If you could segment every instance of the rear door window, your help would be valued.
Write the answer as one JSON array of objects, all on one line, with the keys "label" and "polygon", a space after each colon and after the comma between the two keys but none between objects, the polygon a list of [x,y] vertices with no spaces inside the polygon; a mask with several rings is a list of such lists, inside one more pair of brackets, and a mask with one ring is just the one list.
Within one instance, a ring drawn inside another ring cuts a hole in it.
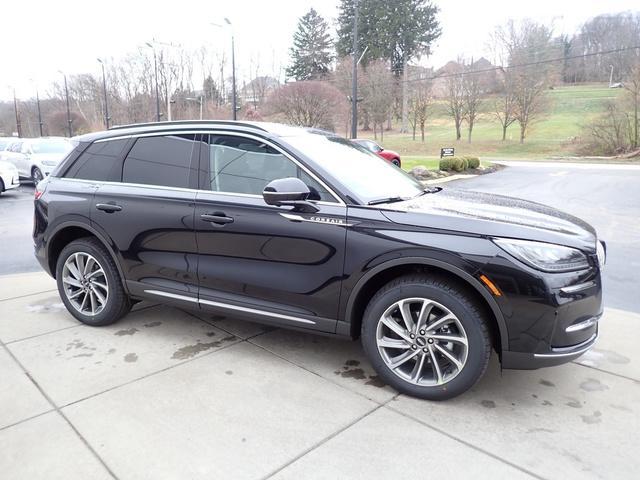
[{"label": "rear door window", "polygon": [[126,183],[133,183],[172,187],[190,188],[192,176],[195,180],[195,174],[192,169],[192,161],[196,152],[197,143],[194,134],[184,134],[180,135],[173,135],[146,137],[139,138],[129,152],[124,162],[122,173],[122,181]]}]

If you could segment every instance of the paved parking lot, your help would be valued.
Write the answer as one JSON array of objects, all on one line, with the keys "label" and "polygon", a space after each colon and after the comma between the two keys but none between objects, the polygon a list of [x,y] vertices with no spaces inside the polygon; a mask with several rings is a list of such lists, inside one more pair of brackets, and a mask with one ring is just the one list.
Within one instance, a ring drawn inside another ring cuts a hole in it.
[{"label": "paved parking lot", "polygon": [[[637,478],[640,423],[640,310],[635,286],[625,284],[636,277],[630,248],[638,241],[638,224],[621,225],[623,218],[638,218],[640,181],[635,171],[635,189],[607,184],[609,177],[593,177],[589,186],[553,183],[557,170],[536,170],[524,180],[516,168],[464,182],[464,188],[516,190],[521,196],[530,196],[537,183],[541,203],[563,202],[567,210],[580,214],[607,231],[610,247],[611,271],[631,298],[607,290],[608,307],[601,323],[601,337],[595,349],[571,364],[537,371],[501,371],[495,357],[484,379],[466,395],[441,404],[408,398],[381,384],[357,343],[269,328],[235,319],[143,303],[116,325],[94,329],[78,324],[64,309],[52,280],[40,272],[0,275],[0,478],[12,479],[309,478],[432,478],[440,476],[487,478]],[[592,217],[583,187],[597,192],[599,214]],[[605,190],[614,188],[627,195],[625,207],[620,209],[615,196],[607,203]],[[3,239],[1,265],[14,264],[12,244]],[[628,172],[617,179],[625,186],[632,176]],[[11,228],[19,242],[31,242]]]}]

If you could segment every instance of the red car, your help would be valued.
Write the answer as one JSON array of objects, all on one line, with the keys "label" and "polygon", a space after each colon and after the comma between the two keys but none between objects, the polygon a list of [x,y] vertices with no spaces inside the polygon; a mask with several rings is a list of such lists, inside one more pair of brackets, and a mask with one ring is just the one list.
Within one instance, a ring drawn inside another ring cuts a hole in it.
[{"label": "red car", "polygon": [[397,166],[401,168],[401,162],[400,155],[396,152],[391,150],[387,150],[382,147],[374,141],[367,139],[353,139],[352,141],[363,147],[369,151],[374,153]]}]

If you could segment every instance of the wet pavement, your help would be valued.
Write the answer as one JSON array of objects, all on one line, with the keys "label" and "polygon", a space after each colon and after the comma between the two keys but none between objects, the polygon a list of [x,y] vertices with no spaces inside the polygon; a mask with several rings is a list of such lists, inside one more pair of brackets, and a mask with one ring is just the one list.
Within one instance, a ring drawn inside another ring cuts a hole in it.
[{"label": "wet pavement", "polygon": [[79,324],[62,307],[53,281],[41,273],[0,276],[0,470],[3,479],[170,478],[394,478],[404,474],[421,478],[443,476],[486,478],[633,478],[637,469],[637,445],[640,438],[640,333],[628,325],[637,325],[640,315],[608,308],[601,323],[601,337],[595,349],[571,364],[537,371],[501,371],[494,357],[484,378],[469,393],[447,402],[427,402],[406,397],[381,383],[364,356],[360,343],[270,328],[229,317],[215,316],[142,302],[125,318],[113,326],[94,328]]}]

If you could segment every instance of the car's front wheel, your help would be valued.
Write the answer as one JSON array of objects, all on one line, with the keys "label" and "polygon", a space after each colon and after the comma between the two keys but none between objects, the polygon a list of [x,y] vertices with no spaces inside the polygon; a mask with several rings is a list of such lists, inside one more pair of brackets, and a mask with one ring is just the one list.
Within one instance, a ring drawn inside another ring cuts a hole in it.
[{"label": "car's front wheel", "polygon": [[115,264],[109,253],[99,241],[93,238],[82,238],[68,244],[62,251],[57,261],[56,278],[59,293],[68,311],[78,320],[88,325],[97,326],[112,324],[126,314],[131,309],[131,303],[124,289]]},{"label": "car's front wheel", "polygon": [[487,367],[490,355],[491,341],[486,319],[472,298],[460,287],[444,278],[421,275],[412,275],[399,278],[386,285],[372,298],[364,314],[361,336],[364,349],[374,368],[384,381],[402,393],[421,398],[433,400],[444,400],[457,396],[469,389],[481,378]]}]

